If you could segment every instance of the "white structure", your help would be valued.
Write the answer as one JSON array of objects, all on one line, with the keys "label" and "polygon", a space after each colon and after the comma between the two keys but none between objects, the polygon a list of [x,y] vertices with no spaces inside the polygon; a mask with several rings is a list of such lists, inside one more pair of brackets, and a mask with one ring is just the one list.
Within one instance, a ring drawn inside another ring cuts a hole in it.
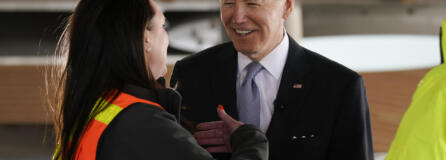
[{"label": "white structure", "polygon": [[439,64],[441,60],[440,55],[439,36],[417,35],[349,35],[347,36],[336,36],[314,37],[304,38],[301,45],[309,49],[327,57],[348,67],[358,72],[380,72],[419,69],[433,67]]}]

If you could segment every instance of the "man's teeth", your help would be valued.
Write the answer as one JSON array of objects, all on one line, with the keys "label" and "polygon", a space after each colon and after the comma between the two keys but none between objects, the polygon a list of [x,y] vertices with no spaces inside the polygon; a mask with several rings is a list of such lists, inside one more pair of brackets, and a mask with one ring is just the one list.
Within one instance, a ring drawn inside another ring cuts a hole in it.
[{"label": "man's teeth", "polygon": [[247,34],[253,31],[248,31],[236,30],[236,33],[241,34]]}]

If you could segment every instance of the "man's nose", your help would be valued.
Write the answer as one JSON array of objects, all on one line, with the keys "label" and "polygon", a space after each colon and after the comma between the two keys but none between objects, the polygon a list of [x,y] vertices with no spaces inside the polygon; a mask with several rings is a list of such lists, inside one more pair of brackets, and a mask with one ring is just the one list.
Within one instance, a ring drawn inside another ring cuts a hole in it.
[{"label": "man's nose", "polygon": [[233,18],[232,19],[233,23],[238,24],[244,23],[246,20],[246,10],[243,6],[239,5],[236,5],[235,9],[234,7],[234,11]]}]

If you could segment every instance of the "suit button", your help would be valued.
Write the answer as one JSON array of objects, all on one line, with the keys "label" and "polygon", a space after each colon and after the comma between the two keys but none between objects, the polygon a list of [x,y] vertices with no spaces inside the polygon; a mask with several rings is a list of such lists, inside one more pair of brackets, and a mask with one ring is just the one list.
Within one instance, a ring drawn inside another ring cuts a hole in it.
[{"label": "suit button", "polygon": [[280,105],[279,108],[280,109],[282,110],[286,108],[285,107],[284,105]]},{"label": "suit button", "polygon": [[297,140],[297,136],[292,136],[292,140]]},{"label": "suit button", "polygon": [[309,137],[312,139],[313,139],[317,136],[313,134],[312,134],[311,133]]}]

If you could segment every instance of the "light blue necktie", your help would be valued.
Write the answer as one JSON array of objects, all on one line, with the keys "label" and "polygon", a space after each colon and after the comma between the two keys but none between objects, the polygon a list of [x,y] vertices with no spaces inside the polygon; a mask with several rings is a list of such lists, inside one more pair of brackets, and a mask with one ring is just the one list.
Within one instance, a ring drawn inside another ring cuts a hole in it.
[{"label": "light blue necktie", "polygon": [[245,78],[241,85],[237,90],[237,105],[239,116],[239,120],[245,123],[254,125],[260,128],[260,97],[259,90],[254,80],[255,76],[262,70],[263,66],[258,62],[251,62],[247,67],[247,73]]}]

